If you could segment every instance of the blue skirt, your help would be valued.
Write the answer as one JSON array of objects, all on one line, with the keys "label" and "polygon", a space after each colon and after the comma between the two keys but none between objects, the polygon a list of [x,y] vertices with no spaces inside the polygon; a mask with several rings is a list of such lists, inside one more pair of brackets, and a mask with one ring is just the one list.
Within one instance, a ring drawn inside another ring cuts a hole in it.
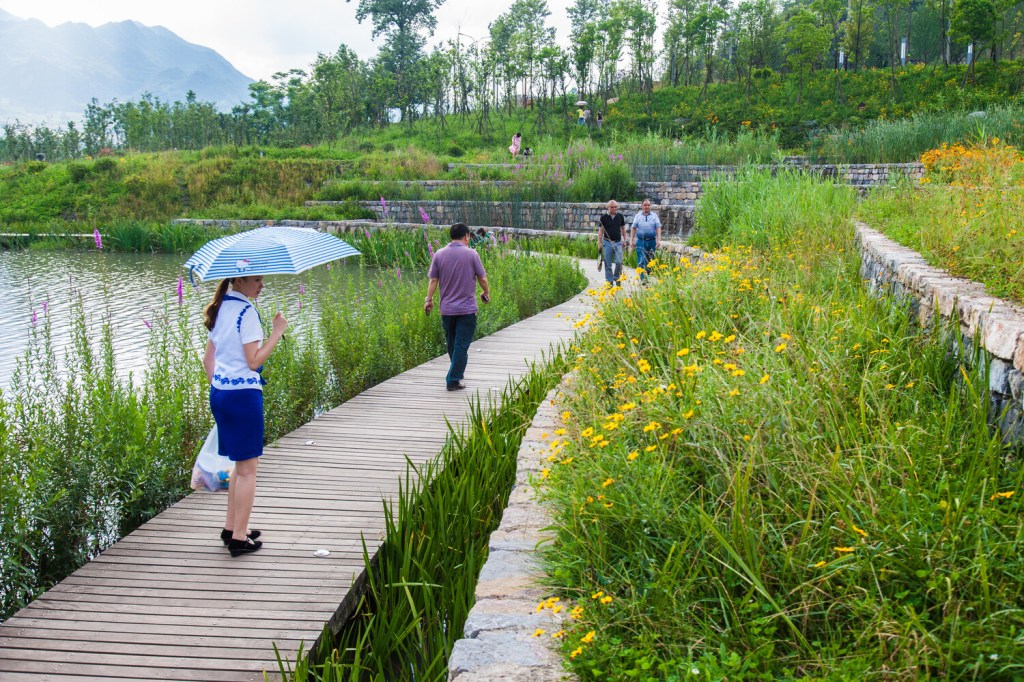
[{"label": "blue skirt", "polygon": [[227,457],[233,461],[241,461],[261,456],[263,452],[264,426],[263,393],[258,389],[224,390],[211,386],[210,391],[210,407],[217,426],[219,442],[219,454]]}]

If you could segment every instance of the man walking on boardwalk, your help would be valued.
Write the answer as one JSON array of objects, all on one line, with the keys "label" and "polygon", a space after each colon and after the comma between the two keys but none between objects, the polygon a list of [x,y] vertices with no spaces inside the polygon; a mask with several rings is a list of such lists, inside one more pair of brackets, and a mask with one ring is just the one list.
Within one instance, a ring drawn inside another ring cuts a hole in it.
[{"label": "man walking on boardwalk", "polygon": [[625,221],[622,215],[618,213],[618,204],[614,199],[609,201],[607,214],[601,215],[598,232],[598,240],[603,256],[605,272],[605,278],[609,286],[614,286],[621,275],[623,259],[623,238],[625,230]]},{"label": "man walking on boardwalk", "polygon": [[463,378],[468,359],[468,350],[475,331],[477,308],[475,292],[477,280],[482,290],[481,299],[485,304],[489,303],[490,297],[486,274],[478,253],[469,247],[470,231],[466,224],[458,223],[450,228],[451,243],[434,254],[428,272],[429,281],[424,310],[429,315],[433,308],[433,294],[440,288],[440,309],[442,326],[445,334],[447,353],[451,362],[446,379],[447,391],[464,390]]}]

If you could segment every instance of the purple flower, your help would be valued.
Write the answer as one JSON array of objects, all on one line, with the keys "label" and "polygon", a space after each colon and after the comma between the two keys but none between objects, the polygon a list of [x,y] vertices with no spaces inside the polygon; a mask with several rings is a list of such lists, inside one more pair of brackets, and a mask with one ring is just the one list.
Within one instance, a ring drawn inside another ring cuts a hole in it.
[{"label": "purple flower", "polygon": [[425,210],[420,206],[419,210],[421,218],[424,224],[430,224],[430,220],[429,216]]},{"label": "purple flower", "polygon": [[364,228],[364,233],[366,238],[369,239],[370,239],[370,234],[368,230],[369,229]]},{"label": "purple flower", "polygon": [[42,309],[44,314],[48,314],[48,300],[44,300],[42,303]]},{"label": "purple flower", "polygon": [[179,276],[177,283],[177,300],[179,305],[183,304],[183,278]]},{"label": "purple flower", "polygon": [[516,164],[515,169],[517,171],[519,171],[521,168],[521,164]]},{"label": "purple flower", "polygon": [[298,301],[297,307],[301,310],[303,306],[302,300],[300,298]]},{"label": "purple flower", "polygon": [[327,263],[326,266],[326,268],[328,271],[331,270],[331,263]]},{"label": "purple flower", "polygon": [[305,288],[303,284],[299,284],[299,295],[301,296],[305,294],[306,292]]},{"label": "purple flower", "polygon": [[37,313],[35,309],[33,309],[31,316],[31,322],[32,326],[36,326],[38,320]]},{"label": "purple flower", "polygon": [[401,280],[401,270],[399,266],[396,266],[397,279],[400,280]]},{"label": "purple flower", "polygon": [[102,238],[98,228],[94,228],[94,239],[97,250],[102,250],[103,247]]},{"label": "purple flower", "polygon": [[380,197],[380,202],[382,206],[383,214],[385,220],[388,216],[388,207],[385,200],[383,196]]},{"label": "purple flower", "polygon": [[142,320],[147,329],[152,329],[152,324],[148,321],[143,318],[142,319]]}]

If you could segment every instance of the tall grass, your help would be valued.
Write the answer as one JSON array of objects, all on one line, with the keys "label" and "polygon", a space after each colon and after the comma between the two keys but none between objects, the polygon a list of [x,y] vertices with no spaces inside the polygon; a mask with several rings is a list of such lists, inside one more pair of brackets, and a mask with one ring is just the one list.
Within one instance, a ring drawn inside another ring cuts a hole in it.
[{"label": "tall grass", "polygon": [[364,543],[366,587],[354,614],[336,638],[325,632],[310,662],[300,651],[295,667],[282,663],[282,679],[298,682],[379,679],[445,680],[448,658],[473,602],[478,574],[487,557],[488,535],[498,526],[515,477],[518,447],[540,401],[557,381],[564,364],[558,356],[504,389],[499,409],[488,413],[479,402],[472,403],[465,430],[453,427],[440,457],[418,469],[410,467],[394,508],[385,506],[386,534],[380,551],[372,558]]},{"label": "tall grass", "polygon": [[926,151],[940,147],[944,143],[983,141],[995,136],[1017,145],[1024,144],[1024,111],[1019,107],[993,107],[986,110],[983,118],[973,117],[968,111],[918,113],[907,119],[895,120],[878,119],[867,122],[861,129],[837,129],[811,141],[809,150],[812,161],[832,163],[891,163],[916,161]]},{"label": "tall grass", "polygon": [[[860,280],[846,189],[825,185],[826,193],[801,193],[796,205],[815,220],[764,220],[765,230],[723,230],[720,249],[705,263],[660,268],[660,282],[641,295],[609,301],[582,344],[564,439],[552,448],[542,487],[556,510],[557,541],[547,555],[552,587],[579,607],[564,639],[568,666],[583,679],[850,679],[862,677],[1012,679],[1024,674],[1019,642],[1024,620],[1024,540],[1019,521],[1024,470],[988,426],[988,378],[969,368],[970,354],[948,354],[943,329],[916,330],[905,310],[868,295]],[[727,182],[709,201],[741,202],[750,192],[740,182]],[[798,190],[788,178],[761,180],[781,195]]]},{"label": "tall grass", "polygon": [[[154,316],[147,371],[141,384],[119,377],[108,323],[98,338],[91,338],[81,305],[72,316],[74,347],[65,364],[58,363],[46,312],[38,319],[26,354],[15,373],[10,389],[0,396],[0,567],[5,578],[0,589],[0,617],[6,618],[25,603],[184,494],[196,452],[211,424],[200,354],[206,336],[187,308],[205,305],[201,295],[190,295],[186,305],[166,304],[163,314]],[[320,324],[311,324],[306,305],[298,315],[288,312],[297,328],[277,349],[265,367],[266,438],[271,441],[364,389],[445,352],[437,318],[425,318],[422,307],[425,280],[396,269],[379,272],[379,286],[371,284],[358,291],[336,283],[309,295],[321,308]],[[505,250],[484,255],[494,302],[481,310],[478,334],[487,334],[576,294],[585,282],[573,263],[564,259],[540,258]]]}]

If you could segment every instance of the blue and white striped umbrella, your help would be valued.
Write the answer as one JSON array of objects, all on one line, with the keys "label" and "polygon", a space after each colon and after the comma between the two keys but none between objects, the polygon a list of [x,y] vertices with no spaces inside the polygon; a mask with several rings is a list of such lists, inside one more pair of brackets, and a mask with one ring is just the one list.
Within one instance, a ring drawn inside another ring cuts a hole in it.
[{"label": "blue and white striped umbrella", "polygon": [[191,277],[195,276],[204,281],[246,276],[278,274],[298,274],[313,267],[338,259],[361,254],[356,249],[335,236],[309,228],[282,226],[268,226],[212,240],[199,249],[184,265]]}]

